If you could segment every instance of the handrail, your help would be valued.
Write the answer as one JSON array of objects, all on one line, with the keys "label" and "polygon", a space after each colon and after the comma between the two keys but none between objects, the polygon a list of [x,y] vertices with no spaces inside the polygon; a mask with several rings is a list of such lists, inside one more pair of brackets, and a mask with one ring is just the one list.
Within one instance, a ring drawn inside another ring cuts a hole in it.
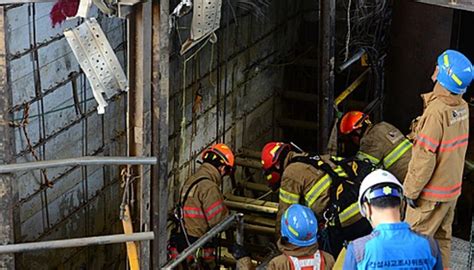
[{"label": "handrail", "polygon": [[14,244],[0,245],[0,254],[11,253],[18,253],[41,250],[46,250],[64,248],[69,248],[86,246],[97,245],[103,245],[120,243],[138,241],[144,241],[153,240],[154,236],[154,232],[139,232],[141,233],[123,234],[119,234],[102,236],[98,236],[81,238],[77,238],[58,240],[27,243]]},{"label": "handrail", "polygon": [[0,174],[11,173],[21,171],[27,171],[57,167],[74,166],[102,165],[155,165],[157,161],[156,157],[128,157],[112,156],[108,157],[104,156],[85,156],[81,157],[64,159],[30,162],[22,163],[6,164],[0,165]]},{"label": "handrail", "polygon": [[170,270],[176,267],[190,255],[209,241],[215,236],[230,227],[235,221],[237,224],[237,234],[236,241],[239,245],[243,245],[243,213],[237,213],[231,215],[208,231],[208,232],[192,244],[181,253],[173,260],[168,262],[162,269],[166,270]]}]

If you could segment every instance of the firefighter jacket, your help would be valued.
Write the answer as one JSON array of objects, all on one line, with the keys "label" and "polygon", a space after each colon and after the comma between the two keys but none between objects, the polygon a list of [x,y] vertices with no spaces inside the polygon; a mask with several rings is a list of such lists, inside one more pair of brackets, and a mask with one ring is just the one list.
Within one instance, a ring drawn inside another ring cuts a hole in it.
[{"label": "firefighter jacket", "polygon": [[343,269],[356,269],[360,270],[371,269],[411,269],[442,270],[443,267],[440,250],[436,242],[433,238],[421,235],[411,231],[408,223],[401,222],[399,223],[390,223],[380,224],[375,228],[371,234],[351,242],[348,246],[344,260]]},{"label": "firefighter jacket", "polygon": [[461,190],[463,169],[468,142],[469,116],[468,106],[461,96],[451,94],[437,83],[433,91],[422,95],[424,102],[424,112],[414,128],[415,140],[412,155],[404,185],[405,195],[411,199],[423,198],[432,201],[444,202],[455,200],[459,197]]},{"label": "firefighter jacket", "polygon": [[[470,135],[467,152],[465,163],[464,171],[464,175],[466,176],[474,172],[474,138]],[[469,113],[469,121],[471,124],[474,120],[474,108],[470,106]],[[473,134],[473,130],[474,130],[473,126],[470,126],[470,134]]]},{"label": "firefighter jacket", "polygon": [[224,198],[220,190],[221,176],[217,169],[209,163],[204,163],[193,176],[186,180],[180,192],[182,198],[184,198],[187,191],[193,182],[200,181],[200,182],[192,187],[186,200],[183,204],[183,213],[185,228],[188,235],[195,237],[200,237],[217,224],[227,217],[229,212],[223,202]]},{"label": "firefighter jacket", "polygon": [[[286,209],[293,204],[300,203],[309,207],[314,211],[320,221],[323,221],[323,213],[329,204],[330,198],[329,190],[332,182],[331,177],[322,170],[318,169],[312,165],[300,162],[291,162],[291,159],[300,156],[304,156],[307,154],[298,154],[294,152],[290,152],[284,162],[284,171],[282,175],[281,185],[279,191],[279,204],[276,222],[276,232],[280,232],[280,223],[281,217]],[[355,202],[339,213],[339,221],[343,227],[353,224],[361,218],[356,200]],[[344,175],[344,170],[329,160],[330,156],[321,156],[324,162],[330,165],[337,174]]]},{"label": "firefighter jacket", "polygon": [[369,126],[361,138],[359,150],[356,157],[362,160],[367,159],[374,164],[391,172],[401,183],[405,178],[407,172],[408,164],[411,158],[412,143],[395,127],[387,122],[381,122],[374,125]]},{"label": "firefighter jacket", "polygon": [[[283,244],[280,239],[277,244],[279,249],[282,253],[282,254],[272,259],[268,264],[267,269],[272,270],[290,270],[313,269],[328,270],[333,268],[334,262],[334,258],[330,254],[318,249],[318,243],[307,247],[300,247],[290,244]],[[314,266],[311,269],[310,266]]]}]

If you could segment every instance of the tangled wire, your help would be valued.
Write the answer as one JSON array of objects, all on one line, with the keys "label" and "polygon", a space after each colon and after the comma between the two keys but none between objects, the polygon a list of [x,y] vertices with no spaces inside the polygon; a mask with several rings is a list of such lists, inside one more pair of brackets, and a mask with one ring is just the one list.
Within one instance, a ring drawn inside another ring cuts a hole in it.
[{"label": "tangled wire", "polygon": [[338,59],[345,61],[351,54],[360,49],[364,49],[369,57],[369,62],[376,62],[380,57],[386,53],[389,41],[389,36],[388,34],[391,21],[392,7],[392,1],[388,0],[344,0],[342,2],[346,11],[345,21],[347,26],[346,35],[343,43],[338,39]]}]

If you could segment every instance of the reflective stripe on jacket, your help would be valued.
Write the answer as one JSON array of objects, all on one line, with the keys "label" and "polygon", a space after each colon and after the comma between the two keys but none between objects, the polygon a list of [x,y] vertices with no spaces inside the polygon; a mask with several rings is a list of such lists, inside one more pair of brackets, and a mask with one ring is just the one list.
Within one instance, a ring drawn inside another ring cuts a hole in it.
[{"label": "reflective stripe on jacket", "polygon": [[183,207],[183,214],[186,231],[190,236],[196,237],[200,237],[211,228],[224,219],[228,214],[228,210],[223,202],[224,198],[219,188],[221,179],[221,177],[217,169],[208,163],[204,163],[193,176],[186,180],[181,190],[181,198],[184,198],[186,192],[193,182],[200,180],[198,179],[207,178],[194,186],[190,192],[186,201]]},{"label": "reflective stripe on jacket", "polygon": [[363,160],[367,160],[386,169],[396,176],[399,181],[403,181],[406,175],[409,162],[411,158],[411,152],[412,144],[396,127],[386,122],[380,122],[368,128],[365,132],[361,139],[359,152],[357,154],[357,158]]},{"label": "reflective stripe on jacket", "polygon": [[437,84],[434,91],[423,95],[425,107],[423,114],[415,127],[415,143],[412,152],[412,159],[409,164],[408,172],[404,183],[405,193],[408,198],[413,199],[421,197],[427,200],[444,202],[458,199],[461,192],[461,186],[465,156],[467,148],[469,125],[469,115],[468,106],[461,96],[452,95],[438,84]]},{"label": "reflective stripe on jacket", "polygon": [[317,250],[313,255],[309,256],[302,256],[298,257],[294,256],[288,256],[290,263],[291,270],[323,270],[325,269],[324,265],[324,258],[321,254],[321,251]]},{"label": "reflective stripe on jacket", "polygon": [[[323,211],[329,206],[329,188],[332,182],[331,178],[323,171],[309,164],[300,162],[288,163],[292,158],[305,155],[290,152],[284,163],[284,170],[279,191],[279,205],[276,222],[276,232],[280,232],[280,219],[285,210],[292,204],[301,203],[306,205],[311,208],[322,221]],[[340,222],[344,227],[352,224],[362,218],[356,203],[342,210],[339,215]],[[342,168],[335,165],[329,160],[329,156],[322,156],[322,159],[333,167],[334,171],[341,176],[348,177]]]}]

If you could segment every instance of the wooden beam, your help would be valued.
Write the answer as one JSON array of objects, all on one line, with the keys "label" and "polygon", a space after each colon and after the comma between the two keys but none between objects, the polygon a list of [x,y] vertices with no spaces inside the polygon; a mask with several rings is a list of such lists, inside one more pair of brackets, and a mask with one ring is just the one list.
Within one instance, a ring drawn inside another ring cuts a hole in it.
[{"label": "wooden beam", "polygon": [[152,1],[152,8],[153,12],[152,21],[152,115],[152,154],[158,158],[158,163],[152,168],[152,209],[153,229],[155,236],[153,243],[152,254],[152,269],[159,269],[166,264],[167,258],[167,226],[169,190],[168,183],[168,164],[169,144],[168,140],[169,130],[169,72],[170,52],[169,11],[169,0],[163,0],[159,1]]}]

